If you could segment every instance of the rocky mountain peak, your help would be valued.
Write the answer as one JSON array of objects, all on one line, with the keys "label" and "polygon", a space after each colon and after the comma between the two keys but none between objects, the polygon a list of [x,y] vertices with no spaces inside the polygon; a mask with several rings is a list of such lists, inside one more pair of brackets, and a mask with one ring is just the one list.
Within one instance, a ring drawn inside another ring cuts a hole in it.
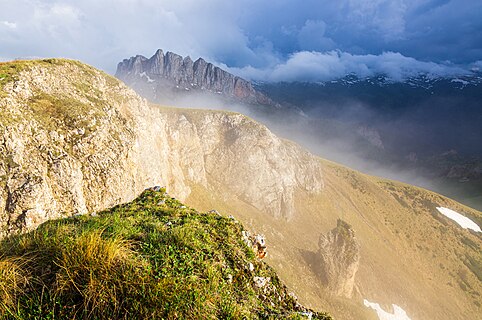
[{"label": "rocky mountain peak", "polygon": [[149,70],[150,73],[155,74],[159,74],[159,70],[163,70],[164,68],[164,54],[162,49],[158,49],[154,55],[150,60],[151,60],[150,64],[151,68],[151,70]]},{"label": "rocky mountain peak", "polygon": [[210,93],[243,103],[276,106],[274,102],[266,96],[256,90],[250,82],[234,75],[200,58],[193,62],[190,56],[183,57],[173,52],[167,52],[164,54],[163,50],[158,49],[154,55],[149,59],[142,56],[137,56],[126,59],[119,63],[117,68],[116,77],[120,79],[151,100],[158,102],[156,98],[163,95],[168,91],[176,89],[184,92],[189,91],[200,91]]},{"label": "rocky mountain peak", "polygon": [[193,61],[190,56],[186,56],[183,61],[183,64],[188,65],[192,65],[193,63]]}]

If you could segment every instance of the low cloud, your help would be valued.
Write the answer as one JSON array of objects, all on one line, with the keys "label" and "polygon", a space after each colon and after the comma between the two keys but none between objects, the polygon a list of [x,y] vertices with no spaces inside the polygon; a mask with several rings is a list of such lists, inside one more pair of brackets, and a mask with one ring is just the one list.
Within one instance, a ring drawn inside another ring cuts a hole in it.
[{"label": "low cloud", "polygon": [[[329,133],[322,131],[317,122],[304,116],[296,116],[290,113],[266,114],[260,110],[253,109],[240,104],[225,101],[215,96],[192,92],[188,95],[177,95],[174,100],[165,100],[162,104],[186,108],[217,110],[227,110],[244,114],[262,123],[279,136],[296,142],[317,156],[337,162],[363,172],[408,183],[433,190],[434,186],[430,179],[421,176],[417,170],[404,168],[392,163],[367,158],[367,154],[360,151],[360,143],[359,138],[355,133],[361,120],[360,115],[374,112],[365,106],[358,104],[343,106],[342,113],[335,118]],[[402,128],[401,124],[391,123]]]},{"label": "low cloud", "polygon": [[467,69],[452,65],[439,64],[432,62],[425,62],[414,59],[395,52],[385,52],[379,55],[356,55],[345,52],[337,51],[331,51],[323,53],[314,51],[303,51],[292,54],[287,61],[273,66],[269,68],[259,69],[251,67],[239,68],[231,68],[230,71],[251,80],[279,82],[284,81],[289,82],[293,81],[308,82],[326,81],[342,77],[348,74],[354,74],[362,78],[381,74],[385,75],[393,81],[402,81],[410,77],[423,74],[429,77],[444,77],[461,75],[470,73]]},{"label": "low cloud", "polygon": [[474,62],[472,65],[472,70],[477,71],[482,71],[482,60],[481,60]]}]

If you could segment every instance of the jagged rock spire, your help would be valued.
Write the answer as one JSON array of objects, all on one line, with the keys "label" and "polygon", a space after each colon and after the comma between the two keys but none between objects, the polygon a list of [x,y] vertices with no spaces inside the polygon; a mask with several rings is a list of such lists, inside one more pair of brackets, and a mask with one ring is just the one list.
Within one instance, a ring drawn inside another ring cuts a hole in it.
[{"label": "jagged rock spire", "polygon": [[351,226],[345,221],[338,219],[337,226],[325,235],[321,234],[319,240],[319,252],[318,250],[319,262],[318,273],[322,280],[323,284],[329,288],[332,293],[339,296],[351,297],[353,291],[355,280],[355,276],[359,266],[360,256],[360,246],[355,236],[355,232]]}]

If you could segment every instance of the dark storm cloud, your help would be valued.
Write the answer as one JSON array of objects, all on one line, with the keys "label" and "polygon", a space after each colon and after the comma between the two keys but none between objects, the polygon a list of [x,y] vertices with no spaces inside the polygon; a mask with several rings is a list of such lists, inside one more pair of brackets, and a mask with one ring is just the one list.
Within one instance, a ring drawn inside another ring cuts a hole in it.
[{"label": "dark storm cloud", "polygon": [[[437,70],[434,74],[446,74],[461,69],[452,65],[457,64],[463,67],[482,59],[482,1],[464,0],[365,0],[361,1],[345,0],[283,0],[273,1],[251,0],[228,1],[220,0],[103,0],[49,0],[0,0],[0,59],[10,59],[20,57],[61,56],[79,59],[111,72],[119,60],[137,54],[150,55],[160,48],[196,58],[200,56],[231,68],[241,74],[258,78],[265,76],[273,80],[314,80],[314,70],[321,72],[320,78],[339,76],[341,72],[348,71],[365,73],[386,72],[398,77],[411,72],[430,72]],[[292,67],[301,62],[301,70]],[[335,66],[325,65],[334,59]]]},{"label": "dark storm cloud", "polygon": [[[279,1],[276,5],[271,3],[257,4],[253,14],[243,17],[242,26],[249,36],[261,36],[273,43],[273,47],[284,53],[315,50],[319,51],[330,50],[334,48],[315,48],[321,37],[333,41],[338,49],[354,54],[379,54],[385,51],[393,51],[419,59],[439,62],[447,60],[459,63],[467,63],[480,59],[482,28],[482,1],[466,0],[441,1],[425,0],[375,0],[353,1],[348,0],[330,1],[308,1],[303,2],[291,1]],[[319,33],[313,32],[311,41],[299,41],[307,22],[315,22],[322,27]]]}]

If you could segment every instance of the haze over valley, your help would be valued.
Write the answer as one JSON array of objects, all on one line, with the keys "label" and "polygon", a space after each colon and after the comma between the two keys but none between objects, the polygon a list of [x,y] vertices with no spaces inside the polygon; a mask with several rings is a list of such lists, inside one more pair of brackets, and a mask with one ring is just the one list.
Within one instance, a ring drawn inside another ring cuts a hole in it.
[{"label": "haze over valley", "polygon": [[423,75],[398,81],[391,79],[385,74],[361,79],[352,74],[340,79],[314,83],[305,82],[259,83],[252,84],[200,58],[193,62],[190,57],[183,57],[171,52],[164,53],[160,48],[151,58],[136,56],[119,63],[116,76],[127,83],[149,100],[157,103],[187,107],[229,110],[244,113],[266,124],[280,136],[296,141],[319,156],[338,162],[365,172],[413,184],[443,193],[475,208],[481,208],[482,164],[482,151],[480,141],[482,135],[481,92],[479,88],[482,78],[478,72],[472,72],[463,77],[448,78]]}]

